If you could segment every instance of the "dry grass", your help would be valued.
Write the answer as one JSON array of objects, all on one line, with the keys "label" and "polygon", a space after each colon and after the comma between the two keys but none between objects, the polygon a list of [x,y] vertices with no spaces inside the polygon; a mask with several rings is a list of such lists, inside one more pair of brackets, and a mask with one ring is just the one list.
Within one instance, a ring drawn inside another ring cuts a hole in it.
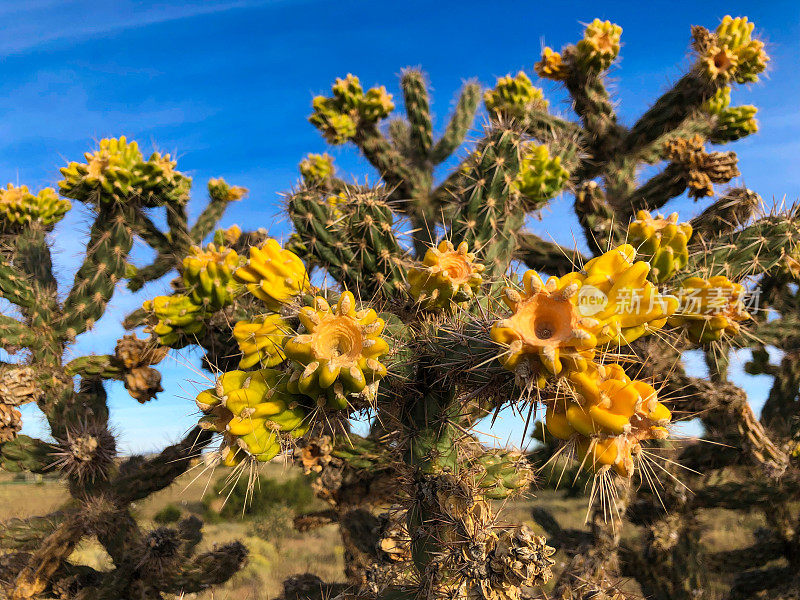
[{"label": "dry grass", "polygon": [[[291,575],[310,572],[329,582],[343,581],[343,550],[336,526],[328,526],[307,534],[283,533],[273,539],[264,539],[255,535],[252,521],[244,519],[205,523],[201,551],[217,544],[238,540],[248,546],[250,557],[247,566],[223,587],[195,596],[196,600],[267,600],[280,595],[282,581]],[[42,514],[55,509],[67,498],[63,484],[53,481],[13,481],[10,475],[1,475],[0,480],[0,520]],[[227,472],[220,471],[197,478],[195,473],[187,474],[170,487],[135,506],[135,514],[144,527],[153,527],[152,517],[167,504],[174,504],[180,508],[184,517],[193,514],[203,517],[203,496],[219,477],[224,477]],[[531,509],[536,505],[550,510],[564,528],[583,528],[587,502],[586,498],[564,498],[563,493],[544,490],[533,497],[506,504],[503,510],[503,520],[510,523],[526,523],[538,530],[531,518]],[[753,529],[764,525],[763,516],[722,510],[703,511],[701,519],[710,526],[705,536],[705,543],[716,550],[742,548],[752,543]],[[74,562],[108,570],[112,565],[108,556],[95,540],[84,540],[71,557]],[[278,464],[268,465],[263,475],[276,478],[295,476],[297,472]],[[639,531],[633,527],[627,527],[625,537],[639,536]],[[713,598],[725,588],[720,580],[711,594]],[[560,552],[556,557],[558,566],[563,563],[564,557]],[[625,585],[633,592],[636,588]]]}]

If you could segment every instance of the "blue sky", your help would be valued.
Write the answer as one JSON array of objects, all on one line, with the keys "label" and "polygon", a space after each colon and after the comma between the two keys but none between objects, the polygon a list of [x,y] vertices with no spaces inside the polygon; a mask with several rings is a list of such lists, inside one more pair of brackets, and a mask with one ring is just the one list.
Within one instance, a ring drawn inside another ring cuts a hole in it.
[{"label": "blue sky", "polygon": [[[384,85],[397,96],[397,75],[404,66],[420,66],[429,74],[438,128],[442,128],[462,81],[476,76],[484,85],[493,85],[496,77],[524,69],[530,73],[544,43],[556,48],[579,39],[583,24],[597,17],[613,20],[623,27],[622,61],[611,71],[622,118],[629,123],[688,68],[689,25],[698,23],[713,28],[724,14],[747,15],[755,22],[773,59],[762,83],[734,91],[734,104],[757,104],[761,133],[731,146],[739,153],[743,182],[768,200],[800,197],[800,4],[792,1],[754,2],[580,2],[561,3],[505,1],[385,2],[274,0],[168,2],[28,0],[24,2],[0,0],[0,78],[5,89],[0,99],[0,183],[13,182],[38,188],[58,182],[58,168],[78,158],[100,138],[121,135],[137,140],[146,152],[155,148],[179,156],[179,168],[195,178],[194,215],[202,208],[207,179],[219,176],[251,190],[249,198],[228,210],[222,225],[266,226],[278,238],[289,230],[280,213],[280,194],[297,180],[296,165],[306,152],[330,151],[343,172],[375,181],[375,175],[350,147],[329,149],[306,120],[312,96],[326,92],[334,78],[352,71],[367,85]],[[110,387],[112,420],[121,434],[123,451],[149,451],[175,439],[191,426],[194,416],[190,397],[207,384],[195,369],[199,357],[185,352],[163,362],[166,391],[151,404],[140,406],[116,383]],[[166,280],[146,287],[144,296],[123,291],[114,298],[107,317],[75,347],[76,354],[110,352],[121,331],[117,322],[146,297],[166,291]],[[67,284],[78,263],[90,218],[78,206],[55,231],[55,257],[61,279]],[[578,229],[570,211],[571,198],[560,198],[530,228],[569,245]],[[554,110],[569,115],[569,106],[559,88],[546,82],[543,86]],[[756,405],[764,400],[769,378],[751,378],[746,383]],[[520,442],[518,421],[509,418],[495,428],[498,436]],[[25,407],[25,433],[40,434],[43,426],[33,407]],[[687,219],[701,207],[681,198],[671,204]],[[140,264],[149,257],[141,247],[134,253]]]}]

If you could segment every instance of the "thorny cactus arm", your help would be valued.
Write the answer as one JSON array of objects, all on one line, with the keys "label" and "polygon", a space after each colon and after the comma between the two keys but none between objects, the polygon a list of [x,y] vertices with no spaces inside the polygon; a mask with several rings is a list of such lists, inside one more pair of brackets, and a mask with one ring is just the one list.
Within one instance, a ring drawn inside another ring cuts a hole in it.
[{"label": "thorny cactus arm", "polygon": [[[4,364],[0,367],[0,406],[3,416],[0,464],[9,471],[58,472],[67,480],[72,500],[48,520],[11,524],[3,545],[18,549],[32,546],[33,553],[20,552],[3,566],[2,581],[10,598],[30,598],[64,589],[82,598],[127,597],[150,575],[139,554],[148,544],[129,512],[128,502],[171,484],[209,439],[198,429],[194,438],[135,468],[115,466],[115,441],[108,429],[108,412],[103,380],[121,378],[132,395],[144,403],[160,390],[160,374],[149,366],[160,361],[166,352],[132,336],[121,339],[113,355],[79,357],[64,365],[62,356],[69,344],[101,318],[119,280],[124,276],[133,233],[145,219],[143,210],[186,201],[189,181],[176,171],[170,158],[155,154],[145,161],[136,144],[121,140],[103,140],[98,151],[86,155],[87,163],[72,163],[62,171],[61,193],[93,207],[97,216],[89,234],[86,256],[64,301],[59,302],[46,234],[71,205],[49,189],[33,195],[24,188],[4,190],[0,209],[0,221],[5,251],[0,276],[0,294],[19,307],[23,321],[3,315],[4,345],[8,350],[29,349],[29,359],[18,365]],[[119,568],[107,575],[69,564],[68,557],[84,536],[96,534]],[[20,413],[13,407],[34,400],[46,415],[55,444],[17,435]],[[199,577],[194,573],[194,590],[220,581],[220,576]],[[241,564],[241,548],[219,549],[218,555],[236,557],[234,563]],[[150,228],[147,236],[158,244],[164,241]],[[157,595],[162,589],[157,581],[147,584]]]}]

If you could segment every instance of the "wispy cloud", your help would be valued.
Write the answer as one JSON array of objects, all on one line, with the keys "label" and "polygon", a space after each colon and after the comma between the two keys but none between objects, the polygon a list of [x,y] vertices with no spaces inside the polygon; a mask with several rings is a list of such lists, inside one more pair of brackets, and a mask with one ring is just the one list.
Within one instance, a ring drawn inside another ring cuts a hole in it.
[{"label": "wispy cloud", "polygon": [[22,3],[17,6],[0,8],[0,16],[14,27],[0,27],[0,57],[27,52],[54,43],[92,38],[120,31],[185,19],[222,13],[228,11],[277,4],[281,0],[228,0],[220,1],[202,0],[172,5],[160,3],[142,7],[141,3],[128,2],[98,2],[91,0],[42,0]]}]

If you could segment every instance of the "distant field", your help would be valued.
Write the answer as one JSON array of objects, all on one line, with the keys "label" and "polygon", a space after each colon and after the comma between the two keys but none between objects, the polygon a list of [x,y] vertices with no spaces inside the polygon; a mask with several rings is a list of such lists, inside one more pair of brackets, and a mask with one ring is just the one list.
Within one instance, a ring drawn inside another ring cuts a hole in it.
[{"label": "distant field", "polygon": [[[280,595],[282,581],[293,574],[312,572],[328,582],[343,581],[343,551],[336,526],[328,526],[306,534],[284,531],[273,539],[256,536],[254,523],[251,519],[236,518],[205,523],[202,549],[234,540],[242,541],[250,551],[249,564],[223,588],[195,596],[196,600],[268,600]],[[67,498],[61,483],[51,481],[15,481],[4,473],[0,478],[0,520],[41,514],[55,509]],[[215,481],[227,473],[219,468],[212,476],[193,473],[183,476],[170,488],[152,496],[135,506],[135,513],[144,526],[154,526],[153,517],[166,506],[171,504],[180,508],[184,517],[193,514],[203,518],[205,510],[202,500],[204,494],[211,493]],[[509,503],[503,508],[503,520],[512,523],[526,523],[535,528],[530,509],[535,505],[547,508],[556,516],[563,527],[583,527],[587,500],[583,498],[564,498],[564,493],[545,490],[538,493],[537,497]],[[708,544],[717,550],[745,547],[750,543],[753,530],[764,523],[759,515],[742,515],[716,509],[703,514],[714,527],[707,536]],[[72,557],[73,561],[101,569],[111,568],[111,561],[97,542],[88,541],[79,546]],[[297,476],[297,469],[271,463],[264,469],[263,476],[281,479]],[[639,535],[637,529],[629,528],[625,536]],[[639,590],[630,582],[623,587],[634,592]],[[559,553],[556,557],[559,569],[564,557]],[[216,507],[223,502],[221,498],[213,503]]]}]

